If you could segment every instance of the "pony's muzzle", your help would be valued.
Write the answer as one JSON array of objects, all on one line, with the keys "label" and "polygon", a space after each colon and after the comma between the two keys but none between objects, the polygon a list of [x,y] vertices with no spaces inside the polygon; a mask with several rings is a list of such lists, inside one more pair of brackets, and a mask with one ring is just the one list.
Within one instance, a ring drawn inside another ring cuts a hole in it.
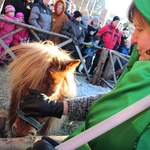
[{"label": "pony's muzzle", "polygon": [[23,135],[23,133],[18,131],[17,129],[17,125],[14,123],[13,122],[12,128],[12,132],[14,137],[20,137],[28,135],[26,136],[32,136],[30,137],[36,136],[37,132],[34,128],[33,130],[31,129],[26,135]]}]

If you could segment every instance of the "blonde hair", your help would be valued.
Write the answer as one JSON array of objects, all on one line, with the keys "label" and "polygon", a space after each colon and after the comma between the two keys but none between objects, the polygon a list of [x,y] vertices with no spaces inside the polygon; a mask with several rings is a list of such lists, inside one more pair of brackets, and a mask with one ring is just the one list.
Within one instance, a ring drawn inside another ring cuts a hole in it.
[{"label": "blonde hair", "polygon": [[[29,43],[25,44],[21,44],[18,46],[13,47],[12,50],[13,52],[18,54],[18,58],[11,63],[7,68],[7,72],[11,72],[9,77],[11,84],[12,93],[15,93],[17,99],[20,99],[23,93],[24,95],[28,92],[26,88],[31,88],[35,89],[40,90],[41,87],[46,73],[48,68],[54,66],[51,70],[53,71],[58,70],[59,70],[59,66],[58,64],[62,65],[66,63],[64,62],[70,61],[72,60],[70,56],[66,51],[62,50],[56,46],[48,44],[46,45],[39,43]],[[76,94],[76,86],[74,82],[74,77],[73,71],[68,71],[68,73],[66,73],[66,84],[68,88],[66,92],[68,92],[68,96],[73,98]],[[55,70],[52,70],[55,66]]]}]

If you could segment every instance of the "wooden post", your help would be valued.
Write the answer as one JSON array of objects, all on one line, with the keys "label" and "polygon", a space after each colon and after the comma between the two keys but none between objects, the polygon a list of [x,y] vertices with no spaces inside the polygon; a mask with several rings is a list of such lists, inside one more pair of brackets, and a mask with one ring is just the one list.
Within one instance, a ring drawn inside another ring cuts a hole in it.
[{"label": "wooden post", "polygon": [[92,83],[94,85],[99,85],[100,83],[100,79],[103,72],[104,65],[108,56],[108,50],[106,49],[102,49],[102,51],[100,55],[100,56],[96,69],[96,71],[93,76],[91,84]]},{"label": "wooden post", "polygon": [[[116,79],[115,70],[114,66],[116,61],[116,57],[114,54],[113,56],[110,49],[109,51],[109,57],[107,62],[105,63],[107,63],[103,73],[103,77],[104,79],[108,77],[107,76],[113,75],[113,78],[116,84]],[[106,84],[103,82],[101,82],[100,85],[104,87],[106,87]]]}]

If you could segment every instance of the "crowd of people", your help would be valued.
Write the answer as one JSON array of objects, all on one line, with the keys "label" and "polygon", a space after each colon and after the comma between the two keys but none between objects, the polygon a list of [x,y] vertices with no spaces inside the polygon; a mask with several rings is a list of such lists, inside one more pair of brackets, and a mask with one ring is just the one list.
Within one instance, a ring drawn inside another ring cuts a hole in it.
[{"label": "crowd of people", "polygon": [[[88,43],[94,46],[104,47],[111,50],[113,49],[123,53],[128,54],[128,50],[126,46],[128,42],[126,33],[127,27],[122,27],[120,22],[120,18],[118,16],[114,16],[111,23],[107,24],[102,27],[100,21],[99,16],[82,15],[82,12],[78,11],[74,0],[58,0],[54,3],[50,3],[50,0],[11,0],[9,1],[5,1],[4,6],[2,12],[2,16],[9,20],[20,21],[21,23],[25,23],[33,26],[37,28],[65,35],[73,39],[72,42],[62,47],[64,49],[70,52],[73,58],[78,59],[79,57],[78,53],[76,50],[75,45],[78,45],[80,49],[83,56],[88,55],[85,60],[86,66],[89,72],[89,74],[93,75],[96,69],[97,64],[101,53],[101,49],[96,51],[95,47],[82,45],[82,41]],[[34,35],[29,32],[28,29],[23,29],[15,34],[8,37],[4,39],[5,44],[9,47],[19,44],[23,42],[33,42],[37,40]],[[51,35],[36,31],[36,33],[41,41],[50,40],[56,45],[66,40],[57,36]],[[0,21],[1,26],[0,27],[0,35],[2,36],[20,27],[17,25],[13,25],[6,22]],[[0,55],[2,59],[0,60],[0,65],[4,64],[3,58],[6,58],[6,53],[3,47],[1,45]],[[80,72],[79,68],[80,64],[75,71]],[[81,72],[85,74],[85,69],[82,69]],[[122,62],[123,66],[126,62]]]}]

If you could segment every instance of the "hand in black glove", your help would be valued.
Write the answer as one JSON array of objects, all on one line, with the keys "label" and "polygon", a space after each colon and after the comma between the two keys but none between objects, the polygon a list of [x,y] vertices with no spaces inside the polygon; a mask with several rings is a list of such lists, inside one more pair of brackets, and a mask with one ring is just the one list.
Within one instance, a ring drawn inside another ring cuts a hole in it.
[{"label": "hand in black glove", "polygon": [[78,45],[78,42],[76,37],[74,36],[72,36],[73,43],[76,45]]},{"label": "hand in black glove", "polygon": [[23,97],[22,96],[23,101],[20,105],[20,109],[25,113],[25,116],[36,117],[54,117],[61,118],[61,117],[63,113],[63,106],[64,108],[63,102],[59,102],[51,100],[44,94],[39,91],[31,89],[28,90],[28,95]]},{"label": "hand in black glove", "polygon": [[25,150],[56,150],[55,147],[60,144],[59,142],[54,140],[50,138],[45,136],[46,137],[42,137],[42,140],[40,140],[34,143],[33,147],[30,147]]},{"label": "hand in black glove", "polygon": [[42,137],[42,140],[40,140],[34,143],[33,147],[30,147],[25,150],[56,150],[55,147],[60,144],[59,142],[54,140],[50,138],[45,136],[46,137]]},{"label": "hand in black glove", "polygon": [[74,36],[72,36],[72,38],[73,42],[77,42],[77,38]]}]

